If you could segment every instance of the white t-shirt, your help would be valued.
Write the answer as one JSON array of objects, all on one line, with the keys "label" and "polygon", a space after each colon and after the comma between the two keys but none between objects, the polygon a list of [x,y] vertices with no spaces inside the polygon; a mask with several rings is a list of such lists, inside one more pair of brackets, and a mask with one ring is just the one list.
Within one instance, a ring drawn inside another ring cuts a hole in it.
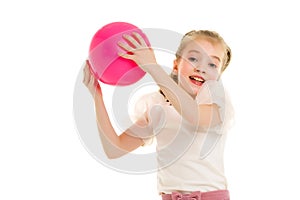
[{"label": "white t-shirt", "polygon": [[169,102],[158,92],[148,94],[140,99],[136,106],[136,110],[135,114],[137,119],[136,123],[129,128],[127,132],[142,138],[146,144],[151,144],[155,139],[156,143],[156,149],[158,169],[157,173],[158,183],[158,192],[167,194],[174,191],[185,192],[199,191],[204,192],[216,190],[227,189],[227,184],[226,179],[224,174],[223,155],[227,131],[233,118],[233,110],[227,95],[225,95],[224,89],[220,81],[207,81],[203,86],[195,99],[198,104],[217,104],[219,108],[219,113],[222,120],[222,124],[208,128],[197,128],[184,120],[181,116]]}]

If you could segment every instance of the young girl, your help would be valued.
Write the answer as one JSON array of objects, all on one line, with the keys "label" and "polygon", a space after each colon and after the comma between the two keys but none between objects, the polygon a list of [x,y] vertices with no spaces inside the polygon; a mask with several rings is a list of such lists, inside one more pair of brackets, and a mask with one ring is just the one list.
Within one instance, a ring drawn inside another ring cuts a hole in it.
[{"label": "young girl", "polygon": [[231,57],[231,50],[220,35],[215,32],[206,30],[190,31],[183,36],[173,64],[173,70],[170,76],[157,64],[153,50],[147,46],[140,34],[134,32],[130,35],[124,35],[125,42],[119,42],[120,51],[119,55],[127,59],[133,60],[145,71],[150,74],[160,88],[160,92],[149,94],[138,103],[137,119],[135,123],[121,134],[116,134],[108,116],[103,100],[100,86],[90,71],[88,60],[84,70],[84,83],[94,97],[97,124],[104,151],[109,158],[117,158],[139,147],[150,143],[154,138],[157,142],[158,182],[158,191],[163,200],[185,199],[218,200],[224,200],[229,198],[223,164],[223,155],[226,136],[233,114],[231,104],[222,86],[220,79],[222,72],[228,67]]}]

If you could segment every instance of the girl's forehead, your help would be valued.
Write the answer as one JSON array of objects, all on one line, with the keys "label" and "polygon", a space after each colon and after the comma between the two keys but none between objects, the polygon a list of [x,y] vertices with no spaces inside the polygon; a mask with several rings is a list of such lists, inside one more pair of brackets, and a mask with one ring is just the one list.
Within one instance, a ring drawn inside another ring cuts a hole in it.
[{"label": "girl's forehead", "polygon": [[186,46],[186,48],[191,48],[200,49],[198,50],[202,49],[213,50],[217,50],[221,49],[222,45],[220,43],[211,41],[206,39],[198,38],[200,39],[191,40]]},{"label": "girl's forehead", "polygon": [[185,54],[186,53],[190,51],[195,50],[204,53],[208,54],[209,56],[212,55],[220,57],[220,59],[222,59],[225,51],[223,47],[220,43],[212,41],[203,38],[199,38],[189,42],[188,43],[184,49]]}]

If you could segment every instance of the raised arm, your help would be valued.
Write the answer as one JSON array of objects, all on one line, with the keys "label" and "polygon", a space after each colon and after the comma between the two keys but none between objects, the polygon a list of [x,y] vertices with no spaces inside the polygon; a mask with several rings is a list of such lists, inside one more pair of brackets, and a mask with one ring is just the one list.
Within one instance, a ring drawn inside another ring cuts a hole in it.
[{"label": "raised arm", "polygon": [[185,91],[175,83],[165,71],[157,63],[153,50],[149,48],[141,36],[137,33],[133,33],[133,37],[129,35],[124,35],[125,40],[129,43],[124,43],[120,42],[119,46],[128,52],[131,52],[131,54],[125,53],[120,53],[119,55],[127,59],[130,59],[134,61],[145,71],[149,73],[161,89],[167,98],[172,104],[177,111],[181,116],[192,124],[201,126],[206,127],[220,123],[220,118],[218,113],[218,109],[217,105],[213,104],[209,105],[198,105],[197,101]]},{"label": "raised arm", "polygon": [[125,132],[120,135],[117,134],[113,127],[111,123],[104,103],[102,94],[100,86],[98,82],[90,71],[90,66],[87,60],[84,69],[84,78],[83,82],[89,90],[94,98],[95,106],[96,118],[99,135],[100,136],[103,148],[108,158],[112,159],[120,157],[144,144],[143,140],[141,138],[135,137]]},{"label": "raised arm", "polygon": [[217,104],[198,104],[197,100],[193,98],[189,94],[176,84],[164,70],[158,65],[156,66],[149,66],[148,72],[159,86],[168,99],[172,104],[177,111],[181,114],[181,116],[192,124],[202,127],[206,128],[210,126],[214,126],[222,121],[221,120],[219,114],[219,110]]}]

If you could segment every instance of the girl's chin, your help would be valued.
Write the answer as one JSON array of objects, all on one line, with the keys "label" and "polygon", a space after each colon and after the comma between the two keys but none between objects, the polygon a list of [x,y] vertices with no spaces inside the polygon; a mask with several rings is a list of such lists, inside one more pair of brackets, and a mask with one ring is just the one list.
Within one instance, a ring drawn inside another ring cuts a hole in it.
[{"label": "girl's chin", "polygon": [[187,93],[193,97],[196,97],[201,87],[202,86],[200,86],[193,84],[183,84],[181,83],[180,85]]},{"label": "girl's chin", "polygon": [[192,88],[189,90],[188,91],[186,90],[188,94],[194,98],[197,96],[200,89],[199,87],[197,88]]}]

